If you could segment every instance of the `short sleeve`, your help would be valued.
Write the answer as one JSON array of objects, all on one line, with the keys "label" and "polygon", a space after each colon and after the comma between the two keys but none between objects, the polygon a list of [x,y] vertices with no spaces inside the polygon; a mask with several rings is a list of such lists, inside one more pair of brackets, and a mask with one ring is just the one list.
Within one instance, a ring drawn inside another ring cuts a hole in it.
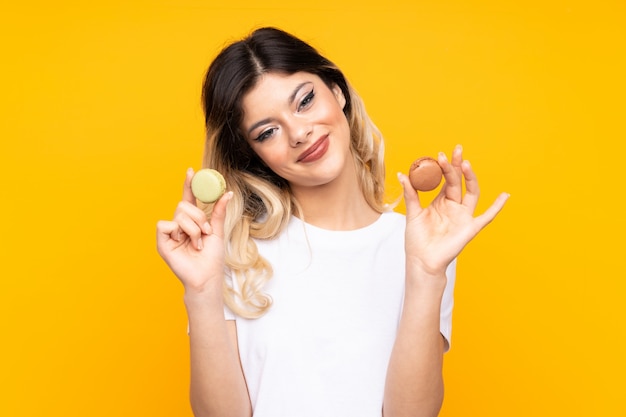
[{"label": "short sleeve", "polygon": [[440,331],[445,340],[444,352],[446,352],[450,349],[451,343],[452,319],[452,314],[454,302],[454,290],[456,275],[456,257],[448,266],[446,271],[447,281],[442,299],[440,311]]}]

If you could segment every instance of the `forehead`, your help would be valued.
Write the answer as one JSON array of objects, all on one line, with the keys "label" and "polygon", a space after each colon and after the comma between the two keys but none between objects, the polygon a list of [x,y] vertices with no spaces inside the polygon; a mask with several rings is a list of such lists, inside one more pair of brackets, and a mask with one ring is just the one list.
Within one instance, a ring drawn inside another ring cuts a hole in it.
[{"label": "forehead", "polygon": [[317,75],[305,72],[299,72],[292,74],[273,72],[263,74],[259,77],[256,83],[242,98],[242,109],[245,117],[256,110],[262,110],[272,103],[277,103],[286,104],[294,92],[301,86],[308,83],[318,84],[323,82]]}]

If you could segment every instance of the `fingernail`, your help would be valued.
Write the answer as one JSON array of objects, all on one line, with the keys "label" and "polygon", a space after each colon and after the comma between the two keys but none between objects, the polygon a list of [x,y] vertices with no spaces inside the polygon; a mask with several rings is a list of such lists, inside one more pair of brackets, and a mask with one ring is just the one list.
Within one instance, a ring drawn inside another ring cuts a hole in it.
[{"label": "fingernail", "polygon": [[211,227],[209,223],[207,222],[205,222],[202,226],[202,231],[206,234],[210,234]]},{"label": "fingernail", "polygon": [[439,152],[438,157],[439,155],[439,158],[444,160],[445,162],[447,159],[447,158],[444,152]]},{"label": "fingernail", "polygon": [[202,250],[203,249],[203,245],[202,238],[201,238],[199,239],[198,240],[198,250]]}]

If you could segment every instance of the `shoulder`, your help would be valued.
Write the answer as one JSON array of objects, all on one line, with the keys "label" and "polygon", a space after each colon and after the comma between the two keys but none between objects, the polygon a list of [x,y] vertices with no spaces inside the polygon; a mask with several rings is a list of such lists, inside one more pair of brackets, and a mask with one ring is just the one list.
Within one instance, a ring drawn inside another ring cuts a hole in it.
[{"label": "shoulder", "polygon": [[386,228],[395,230],[404,231],[406,223],[406,219],[405,215],[394,211],[388,211],[382,213],[378,221],[380,224]]},{"label": "shoulder", "polygon": [[405,215],[401,213],[391,210],[390,211],[386,211],[381,214],[381,219],[385,219],[386,221],[395,222],[400,222],[404,223],[405,221]]}]

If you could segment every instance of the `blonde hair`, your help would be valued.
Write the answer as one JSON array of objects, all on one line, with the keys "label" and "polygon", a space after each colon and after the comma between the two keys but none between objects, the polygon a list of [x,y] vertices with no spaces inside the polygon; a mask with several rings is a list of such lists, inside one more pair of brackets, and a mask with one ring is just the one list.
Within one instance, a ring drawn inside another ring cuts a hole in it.
[{"label": "blonde hair", "polygon": [[[249,37],[225,48],[212,64],[206,76],[203,93],[207,133],[203,166],[220,171],[224,177],[229,191],[233,191],[233,199],[228,203],[224,234],[226,253],[225,262],[228,269],[224,283],[224,302],[235,314],[247,318],[261,317],[272,306],[272,298],[262,290],[273,274],[272,265],[260,255],[255,240],[274,239],[285,229],[292,215],[301,216],[301,212],[287,182],[269,170],[253,152],[239,131],[242,112],[240,103],[243,95],[253,87],[259,75],[271,71],[292,72],[305,71],[317,74],[330,86],[337,84],[347,98],[344,109],[351,131],[351,151],[357,168],[359,185],[368,204],[375,210],[381,213],[389,208],[384,203],[384,148],[382,135],[367,114],[362,100],[335,65],[317,53],[311,46],[278,29],[264,28],[256,31]],[[206,205],[205,211],[210,217],[213,205]],[[235,77],[235,65],[239,71]],[[277,49],[282,56],[276,57]],[[272,53],[262,54],[267,50]]]}]

